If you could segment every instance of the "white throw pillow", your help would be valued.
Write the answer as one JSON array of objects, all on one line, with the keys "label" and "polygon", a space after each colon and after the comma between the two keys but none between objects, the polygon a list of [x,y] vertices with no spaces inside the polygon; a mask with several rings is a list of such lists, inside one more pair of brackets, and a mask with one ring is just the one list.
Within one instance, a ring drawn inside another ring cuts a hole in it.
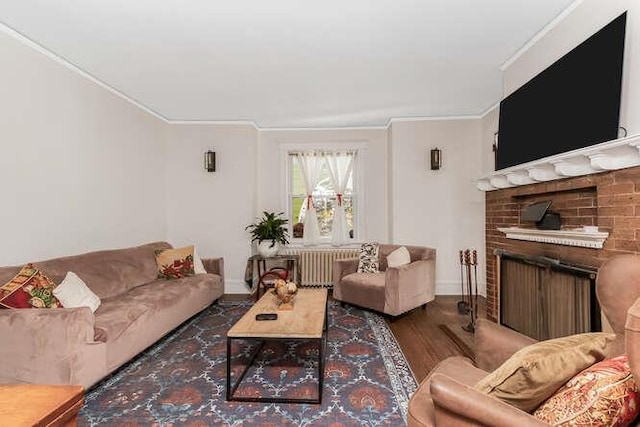
[{"label": "white throw pillow", "polygon": [[70,271],[61,283],[52,290],[54,295],[61,303],[64,308],[89,307],[93,313],[95,312],[101,303],[100,298],[94,293],[90,289],[76,274]]},{"label": "white throw pillow", "polygon": [[200,257],[198,255],[196,249],[194,245],[193,257],[194,273],[197,274],[206,274],[207,272]]},{"label": "white throw pillow", "polygon": [[403,265],[409,264],[411,261],[409,252],[406,247],[402,246],[395,250],[390,253],[387,257],[387,263],[388,267],[399,267]]}]

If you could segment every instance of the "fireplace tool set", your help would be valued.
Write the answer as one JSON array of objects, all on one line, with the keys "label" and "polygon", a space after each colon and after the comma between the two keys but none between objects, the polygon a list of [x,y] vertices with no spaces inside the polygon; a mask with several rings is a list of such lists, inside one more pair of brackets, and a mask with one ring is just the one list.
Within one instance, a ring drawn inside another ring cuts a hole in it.
[{"label": "fireplace tool set", "polygon": [[461,327],[466,331],[474,333],[475,329],[475,325],[477,318],[478,302],[477,259],[477,251],[474,249],[459,250],[459,256],[461,280],[462,300],[457,302],[457,306],[459,314],[470,314],[470,323]]}]

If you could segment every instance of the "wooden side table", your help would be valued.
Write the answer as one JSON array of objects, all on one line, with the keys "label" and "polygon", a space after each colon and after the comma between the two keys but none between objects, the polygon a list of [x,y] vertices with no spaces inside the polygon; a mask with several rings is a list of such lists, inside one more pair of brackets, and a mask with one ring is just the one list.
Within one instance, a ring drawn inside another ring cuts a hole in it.
[{"label": "wooden side table", "polygon": [[252,283],[254,281],[253,277],[256,277],[257,281],[256,288],[256,302],[260,297],[261,292],[266,290],[268,286],[265,282],[264,278],[274,279],[276,275],[270,275],[267,267],[268,263],[273,264],[286,265],[285,269],[292,274],[288,277],[292,280],[295,281],[297,285],[301,285],[300,256],[298,255],[277,255],[273,257],[264,257],[258,254],[250,257],[247,262],[251,264]]},{"label": "wooden side table", "polygon": [[14,384],[0,385],[0,424],[14,427],[27,426],[60,426],[69,427],[77,425],[77,415],[84,403],[84,390],[82,386],[56,385]]}]

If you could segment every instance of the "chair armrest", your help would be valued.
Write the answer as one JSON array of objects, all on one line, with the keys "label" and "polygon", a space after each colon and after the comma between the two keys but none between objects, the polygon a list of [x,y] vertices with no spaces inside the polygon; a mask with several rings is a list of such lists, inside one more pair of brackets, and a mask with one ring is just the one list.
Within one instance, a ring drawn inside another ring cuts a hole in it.
[{"label": "chair armrest", "polygon": [[332,266],[332,277],[334,286],[345,276],[356,272],[359,262],[359,258],[347,258],[345,259],[334,260]]},{"label": "chair armrest", "polygon": [[436,258],[436,249],[427,247],[425,247],[422,252],[422,256],[421,259],[424,260],[435,260]]},{"label": "chair armrest", "polygon": [[395,316],[427,302],[432,301],[435,297],[435,274],[436,262],[435,257],[430,259],[417,261],[398,267],[388,267],[385,271],[385,307],[384,312]]},{"label": "chair armrest", "polygon": [[628,309],[625,326],[625,332],[626,354],[627,354],[630,368],[636,382],[636,383],[640,383],[640,298]]},{"label": "chair armrest", "polygon": [[488,372],[491,372],[501,365],[515,353],[522,348],[537,342],[536,340],[493,322],[485,319],[478,319],[475,332],[475,362],[478,367]]},{"label": "chair armrest", "polygon": [[221,257],[217,258],[212,258],[202,259],[203,265],[205,269],[208,273],[215,274],[219,275],[221,277],[221,281],[224,285],[224,259]]},{"label": "chair armrest", "polygon": [[[81,384],[86,386],[105,374],[106,366],[106,355],[104,343],[94,342],[94,315],[88,307],[74,308],[28,309],[8,309],[0,310],[0,334],[2,341],[0,348],[0,383],[22,383]],[[90,367],[87,362],[89,358],[92,363]]]},{"label": "chair armrest", "polygon": [[472,426],[483,425],[499,427],[524,426],[546,426],[546,424],[531,415],[496,398],[491,397],[457,381],[443,374],[434,374],[431,380],[430,392],[435,408],[436,425],[455,425],[460,426],[467,425]]},{"label": "chair armrest", "polygon": [[359,261],[359,258],[347,258],[345,259],[334,260],[332,264],[333,297],[339,301],[343,301],[342,290],[341,285],[340,285],[342,278],[349,274],[356,273]]}]

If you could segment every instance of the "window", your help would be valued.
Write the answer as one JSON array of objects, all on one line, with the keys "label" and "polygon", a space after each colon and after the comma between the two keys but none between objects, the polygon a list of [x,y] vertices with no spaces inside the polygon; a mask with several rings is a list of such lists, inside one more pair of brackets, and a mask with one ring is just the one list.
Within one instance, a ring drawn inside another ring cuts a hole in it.
[{"label": "window", "polygon": [[320,150],[288,151],[288,209],[294,242],[298,238],[306,245],[314,245],[324,243],[331,243],[335,245],[342,245],[352,243],[357,233],[358,200],[355,183],[356,179],[357,150]]}]

